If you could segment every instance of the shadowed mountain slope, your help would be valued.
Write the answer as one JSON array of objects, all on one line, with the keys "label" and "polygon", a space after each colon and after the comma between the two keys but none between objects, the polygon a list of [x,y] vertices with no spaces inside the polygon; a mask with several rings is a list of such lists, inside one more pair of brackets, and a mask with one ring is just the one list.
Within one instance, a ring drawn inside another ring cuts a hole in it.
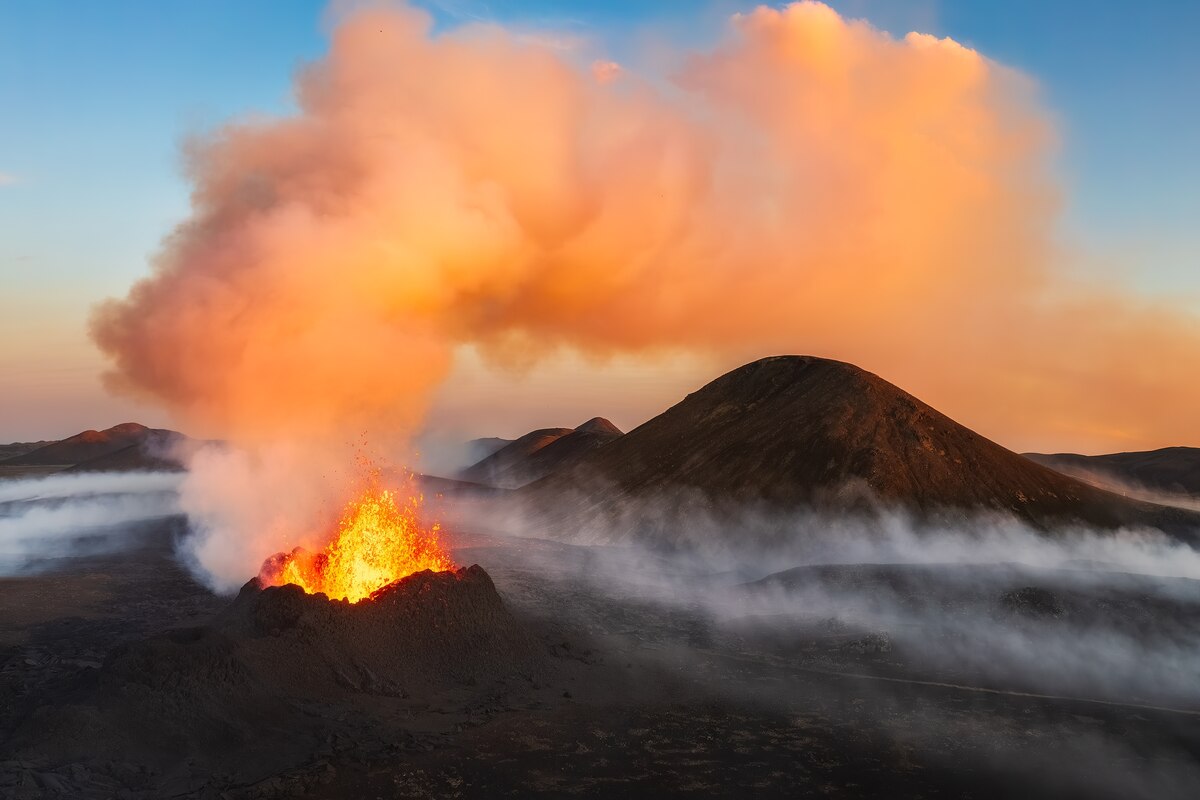
[{"label": "shadowed mountain slope", "polygon": [[507,445],[512,444],[514,440],[497,437],[488,437],[471,440],[466,443],[467,464],[474,464],[483,459],[488,457]]},{"label": "shadowed mountain slope", "polygon": [[73,465],[95,471],[162,468],[168,463],[177,469],[179,464],[167,455],[173,445],[187,439],[183,434],[163,429],[152,429],[137,423],[124,423],[102,431],[90,430],[7,459],[0,463],[9,466]]},{"label": "shadowed mountain slope", "polygon": [[145,438],[138,442],[111,453],[87,460],[70,467],[66,472],[117,472],[140,471],[180,471],[184,469],[184,464],[179,455],[186,450],[198,446],[197,442],[182,434],[166,430],[151,430]]},{"label": "shadowed mountain slope", "polygon": [[486,484],[494,486],[502,486],[503,477],[513,466],[521,463],[534,453],[558,439],[572,432],[570,428],[546,428],[532,431],[501,447],[490,455],[459,473],[458,478],[464,481]]},{"label": "shadowed mountain slope", "polygon": [[590,452],[622,436],[622,432],[608,420],[598,417],[592,419],[573,430],[509,465],[503,472],[495,476],[496,485],[506,488],[518,488],[576,463]]},{"label": "shadowed mountain slope", "polygon": [[1200,495],[1200,447],[1169,447],[1151,451],[1130,452],[1093,456],[1065,453],[1051,454],[1027,453],[1026,457],[1065,474],[1092,482],[1104,482],[1106,478],[1114,479],[1117,483],[1166,493]]},{"label": "shadowed mountain slope", "polygon": [[49,439],[36,442],[16,442],[0,445],[0,463],[7,459],[15,458],[52,443]]},{"label": "shadowed mountain slope", "polygon": [[1184,533],[1200,522],[1196,515],[1120,497],[1055,472],[987,440],[877,376],[846,363],[805,356],[779,356],[750,363],[720,377],[640,427],[579,459],[577,463],[522,490],[522,494],[544,508],[551,497],[559,498],[565,513],[610,514],[627,500],[685,495],[688,506],[735,507],[749,502],[767,508],[831,507],[867,507],[875,501],[931,515],[954,509],[980,509],[1006,512],[1039,527],[1070,520],[1107,528],[1130,524],[1149,524]]},{"label": "shadowed mountain slope", "polygon": [[149,471],[178,470],[184,468],[179,456],[185,449],[199,444],[183,434],[165,429],[152,429],[136,423],[124,423],[103,431],[89,430],[63,440],[43,443],[39,446],[0,461],[0,467],[68,467],[67,471],[78,472]]},{"label": "shadowed mountain slope", "polygon": [[588,453],[622,436],[622,432],[607,419],[595,417],[574,429],[553,428],[534,431],[507,445],[459,474],[462,479],[508,489],[518,488],[576,463]]}]

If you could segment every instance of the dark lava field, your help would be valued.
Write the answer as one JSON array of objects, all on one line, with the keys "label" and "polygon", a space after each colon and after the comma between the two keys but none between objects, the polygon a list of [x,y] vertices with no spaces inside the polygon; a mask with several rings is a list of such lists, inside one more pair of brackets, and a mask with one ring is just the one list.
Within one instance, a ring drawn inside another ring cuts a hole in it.
[{"label": "dark lava field", "polygon": [[220,597],[194,581],[175,555],[185,521],[175,517],[138,525],[119,548],[39,562],[25,574],[0,580],[0,795],[6,798],[349,798],[609,795],[613,796],[1084,797],[1194,797],[1200,782],[1200,683],[1196,623],[1200,618],[1200,588],[1195,581],[1130,575],[1087,563],[1050,569],[1013,564],[849,564],[799,567],[755,575],[612,547],[588,547],[454,530],[449,537],[461,573],[412,575],[378,599],[351,608],[284,587]]}]

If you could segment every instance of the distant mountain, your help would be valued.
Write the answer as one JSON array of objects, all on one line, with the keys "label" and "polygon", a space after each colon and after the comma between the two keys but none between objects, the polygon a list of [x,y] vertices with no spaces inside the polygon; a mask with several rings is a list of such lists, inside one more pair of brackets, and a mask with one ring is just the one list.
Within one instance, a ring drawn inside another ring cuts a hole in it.
[{"label": "distant mountain", "polygon": [[63,440],[50,443],[0,462],[4,466],[58,466],[70,467],[75,471],[117,471],[163,469],[178,469],[182,466],[173,454],[178,446],[190,440],[181,433],[164,429],[152,429],[136,423],[124,423],[102,431],[89,430]]},{"label": "distant mountain", "polygon": [[473,465],[461,471],[457,477],[464,481],[500,487],[504,486],[504,476],[513,466],[521,463],[535,452],[562,437],[572,432],[570,428],[546,428],[532,431],[505,445]]},{"label": "distant mountain", "polygon": [[[1068,477],[1022,457],[977,434],[877,376],[846,363],[805,356],[780,356],[753,362],[720,377],[655,418],[521,491],[534,507],[547,508],[564,520],[623,518],[627,530],[613,535],[668,536],[662,504],[678,503],[678,516],[700,505],[709,510],[734,509],[750,503],[756,508],[869,508],[876,501],[933,517],[959,508],[1006,512],[1039,527],[1072,520],[1106,528],[1142,522],[1184,533],[1200,518],[1187,512],[1130,500]],[[629,515],[630,501],[655,500],[657,523]]]},{"label": "distant mountain", "polygon": [[[622,436],[621,432],[612,422],[596,416],[574,429],[546,429],[553,432],[553,436],[537,437],[538,447],[515,449],[512,444],[463,472],[464,478],[479,466],[486,470],[477,474],[487,476],[486,483],[502,488],[518,488],[575,463],[586,454]],[[547,431],[535,431],[534,434],[542,434]]]},{"label": "distant mountain", "polygon": [[129,446],[115,452],[82,462],[71,467],[65,471],[74,472],[153,471],[176,471],[184,469],[184,464],[179,456],[188,446],[194,446],[194,442],[184,435],[169,430],[153,430],[143,441]]},{"label": "distant mountain", "polygon": [[483,459],[488,457],[507,445],[512,444],[514,440],[495,437],[473,439],[466,443],[466,461],[470,464],[474,464]]},{"label": "distant mountain", "polygon": [[1026,457],[1062,473],[1093,483],[1110,484],[1137,489],[1146,489],[1167,494],[1180,494],[1200,496],[1200,448],[1188,447],[1169,447],[1151,451],[1131,452],[1094,456],[1065,453],[1050,454],[1026,453]]},{"label": "distant mountain", "polygon": [[572,431],[539,449],[520,462],[514,464],[502,478],[503,484],[513,489],[525,485],[576,463],[590,452],[615,440],[624,435],[615,425],[606,419],[597,417],[584,423]]},{"label": "distant mountain", "polygon": [[51,443],[49,440],[34,442],[17,442],[6,444],[0,444],[0,462],[12,458],[23,455]]},{"label": "distant mountain", "polygon": [[485,497],[503,494],[504,490],[491,486],[429,475],[420,474],[415,477],[422,491],[428,497]]}]

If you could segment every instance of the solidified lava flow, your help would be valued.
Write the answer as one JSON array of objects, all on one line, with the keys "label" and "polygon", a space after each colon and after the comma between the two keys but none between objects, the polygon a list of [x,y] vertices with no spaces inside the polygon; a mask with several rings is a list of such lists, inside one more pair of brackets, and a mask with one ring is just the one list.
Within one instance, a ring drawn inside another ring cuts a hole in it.
[{"label": "solidified lava flow", "polygon": [[321,552],[314,554],[298,546],[289,553],[279,553],[267,559],[260,570],[259,581],[264,586],[296,584],[309,593],[323,593],[332,599],[344,599],[353,603],[368,598],[379,589],[411,574],[426,570],[437,572],[453,570],[455,566],[440,541],[440,528],[436,523],[427,527],[419,521],[423,496],[415,489],[406,495],[380,485],[377,472],[373,472],[368,485],[344,507],[333,538]]}]

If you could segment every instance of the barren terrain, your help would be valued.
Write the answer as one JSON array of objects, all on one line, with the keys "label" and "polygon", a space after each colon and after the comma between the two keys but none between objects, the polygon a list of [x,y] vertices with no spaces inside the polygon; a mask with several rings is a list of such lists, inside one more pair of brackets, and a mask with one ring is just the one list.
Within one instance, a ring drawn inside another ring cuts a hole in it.
[{"label": "barren terrain", "polygon": [[[657,561],[625,549],[584,547],[453,530],[458,563],[484,565],[510,612],[532,635],[531,654],[545,665],[523,676],[498,673],[495,681],[447,681],[421,692],[400,692],[360,679],[320,697],[267,688],[254,715],[202,708],[213,728],[189,730],[185,712],[152,721],[172,734],[147,741],[136,714],[101,701],[122,648],[170,630],[212,626],[234,603],[196,584],[174,556],[183,521],[173,517],[139,526],[118,553],[60,559],[1,581],[3,795],[21,797],[338,797],[548,796],[604,790],[629,796],[729,794],[968,797],[1033,796],[1190,797],[1200,777],[1200,700],[1193,674],[1139,683],[1136,672],[1105,680],[1034,670],[1006,637],[1015,635],[1053,661],[1081,641],[1079,630],[1164,638],[1189,648],[1171,625],[1188,627],[1200,608],[1200,590],[1193,581],[1148,579],[1081,569],[1063,572],[994,566],[804,568],[749,583],[742,574],[700,574],[687,562]],[[996,620],[994,635],[944,623],[957,617]],[[115,734],[89,745],[79,734],[99,719]],[[68,757],[72,740],[84,748]]]}]

